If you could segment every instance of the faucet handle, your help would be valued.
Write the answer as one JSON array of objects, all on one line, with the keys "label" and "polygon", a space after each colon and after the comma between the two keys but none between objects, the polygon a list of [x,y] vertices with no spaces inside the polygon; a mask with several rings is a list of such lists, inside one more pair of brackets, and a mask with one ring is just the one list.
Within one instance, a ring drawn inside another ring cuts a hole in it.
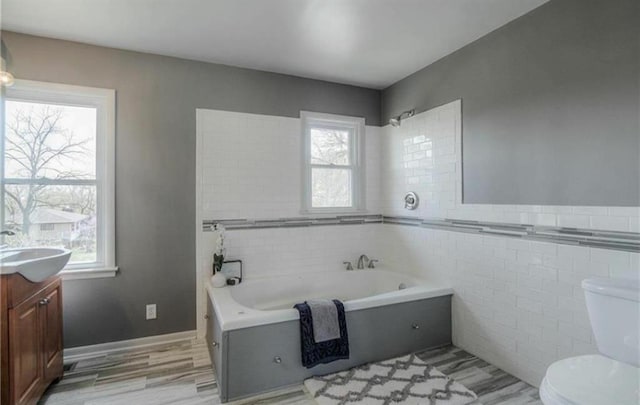
[{"label": "faucet handle", "polygon": [[353,267],[351,262],[349,261],[344,261],[343,264],[346,265],[346,270],[353,270]]},{"label": "faucet handle", "polygon": [[369,269],[374,269],[375,267],[375,263],[379,262],[379,260],[375,259],[370,259],[368,266]]}]

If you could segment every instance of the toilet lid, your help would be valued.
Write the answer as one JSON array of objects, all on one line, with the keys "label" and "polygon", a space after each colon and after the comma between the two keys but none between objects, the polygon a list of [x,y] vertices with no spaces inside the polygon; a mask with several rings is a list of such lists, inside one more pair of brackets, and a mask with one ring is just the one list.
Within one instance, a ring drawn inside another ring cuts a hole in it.
[{"label": "toilet lid", "polygon": [[571,403],[583,405],[591,404],[598,405],[603,404],[636,405],[640,404],[640,369],[622,362],[616,361],[600,355],[586,355],[566,359],[553,363],[548,369],[545,377],[547,390],[554,395]]}]

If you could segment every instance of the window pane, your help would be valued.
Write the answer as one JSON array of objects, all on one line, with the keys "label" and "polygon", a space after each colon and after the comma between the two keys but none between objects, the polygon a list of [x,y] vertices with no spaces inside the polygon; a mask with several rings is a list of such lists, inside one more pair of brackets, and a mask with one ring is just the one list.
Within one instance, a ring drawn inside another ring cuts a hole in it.
[{"label": "window pane", "polygon": [[52,179],[94,179],[96,175],[96,108],[68,106],[7,100],[5,107],[5,177],[27,179],[45,178]]},{"label": "window pane", "polygon": [[350,132],[347,130],[343,130],[320,128],[312,128],[310,132],[311,144],[311,164],[321,164],[350,165]]},{"label": "window pane", "polygon": [[96,247],[96,186],[52,186],[30,185],[6,185],[4,197],[5,201],[5,223],[2,228],[15,231],[16,235],[4,237],[4,242],[12,247],[35,246],[61,246],[73,251],[70,262],[95,262],[97,258]]},{"label": "window pane", "polygon": [[312,207],[317,208],[340,207],[349,207],[353,206],[352,199],[351,169],[312,168]]}]

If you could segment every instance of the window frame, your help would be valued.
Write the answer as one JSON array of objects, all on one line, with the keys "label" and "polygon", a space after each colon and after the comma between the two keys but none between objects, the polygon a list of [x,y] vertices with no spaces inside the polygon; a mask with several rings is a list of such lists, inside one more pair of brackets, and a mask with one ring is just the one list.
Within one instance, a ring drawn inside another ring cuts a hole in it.
[{"label": "window frame", "polygon": [[[68,185],[96,185],[96,236],[97,256],[95,262],[67,264],[61,273],[65,279],[108,277],[115,276],[117,271],[115,251],[115,90],[28,80],[16,80],[13,86],[5,88],[1,112],[4,118],[4,101],[8,100],[96,108],[96,180],[38,180],[37,184]],[[4,188],[5,184],[29,183],[30,179],[6,179],[4,175],[5,146],[3,125],[0,142],[0,205],[4,207]],[[4,208],[0,212],[0,223],[4,224]]]},{"label": "window frame", "polygon": [[[301,214],[349,214],[366,212],[365,189],[365,158],[364,154],[365,148],[365,122],[364,118],[312,112],[301,110],[300,114],[302,129],[302,203]],[[351,197],[352,205],[348,207],[312,207],[312,168],[343,168],[351,171]],[[333,128],[346,130],[350,131],[350,165],[331,165],[315,164],[311,162],[311,129],[318,128]]]}]

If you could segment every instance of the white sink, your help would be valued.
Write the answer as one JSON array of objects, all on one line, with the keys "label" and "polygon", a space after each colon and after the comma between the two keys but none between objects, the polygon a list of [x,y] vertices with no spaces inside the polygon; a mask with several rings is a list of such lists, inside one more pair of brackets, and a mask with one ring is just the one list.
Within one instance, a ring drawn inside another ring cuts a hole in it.
[{"label": "white sink", "polygon": [[33,248],[15,248],[0,250],[0,274],[8,274],[19,273],[31,282],[40,282],[62,270],[69,260],[71,253],[69,249],[59,248],[35,247]]}]

